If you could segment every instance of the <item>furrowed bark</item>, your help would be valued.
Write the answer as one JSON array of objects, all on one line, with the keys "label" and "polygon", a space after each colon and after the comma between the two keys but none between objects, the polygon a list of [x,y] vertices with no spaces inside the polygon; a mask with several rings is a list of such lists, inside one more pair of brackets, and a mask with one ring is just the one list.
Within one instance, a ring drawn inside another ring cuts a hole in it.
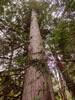
[{"label": "furrowed bark", "polygon": [[[24,84],[24,88],[23,93],[22,100],[54,100],[54,96],[52,92],[53,92],[52,90],[52,86],[49,85],[51,85],[50,80],[48,76],[48,74],[44,74],[44,72],[42,75],[42,73],[39,69],[38,72],[36,67],[33,67],[33,65],[29,65],[31,66],[27,69],[24,81],[25,81]],[[37,18],[37,14],[36,11],[32,10],[31,21],[30,31],[30,35],[29,39],[30,37],[30,42],[29,46],[28,50],[29,48],[29,53],[30,61],[33,61],[33,64],[35,60],[41,61],[43,58],[43,45],[42,38],[40,32]]]},{"label": "furrowed bark", "polygon": [[31,21],[30,34],[30,40],[29,51],[29,55],[32,60],[36,59],[40,59],[38,60],[42,59],[43,55],[42,54],[43,50],[43,46],[42,37],[41,37],[38,23],[37,17],[37,13],[33,10],[32,12]]}]

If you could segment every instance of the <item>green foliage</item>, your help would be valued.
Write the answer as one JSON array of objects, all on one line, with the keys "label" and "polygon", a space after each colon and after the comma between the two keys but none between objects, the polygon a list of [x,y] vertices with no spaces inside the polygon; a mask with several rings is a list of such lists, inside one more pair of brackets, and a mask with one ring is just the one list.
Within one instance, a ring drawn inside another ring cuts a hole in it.
[{"label": "green foliage", "polygon": [[42,10],[46,8],[47,6],[48,8],[48,4],[46,2],[46,4],[43,2],[39,2],[35,0],[30,0],[29,2],[29,6],[31,10],[34,9],[38,12],[42,12]]},{"label": "green foliage", "polygon": [[75,0],[70,0],[66,1],[68,0],[62,0],[65,2],[66,6],[65,10],[70,11],[74,11],[75,9]]},{"label": "green foliage", "polygon": [[[17,69],[13,69],[15,70],[7,71],[0,72],[0,80],[1,78],[0,83],[0,92],[1,90],[0,95],[0,100],[1,100],[1,98],[9,100],[8,99],[14,100],[13,99],[15,100],[18,99],[20,100],[21,96],[22,86],[23,84],[22,79],[23,81],[21,74],[23,74],[19,72],[21,71]],[[20,74],[19,75],[19,73],[20,73]]]},{"label": "green foliage", "polygon": [[52,38],[50,42],[52,42],[52,44],[54,44],[56,48],[56,50],[57,50],[64,55],[68,56],[66,55],[68,54],[69,56],[70,53],[75,52],[75,43],[73,35],[74,35],[75,26],[75,22],[73,21],[68,22],[66,21],[60,21],[53,29],[53,30],[50,36],[52,37],[50,38]]},{"label": "green foliage", "polygon": [[4,6],[8,4],[7,3],[10,1],[8,0],[0,0],[0,14],[4,12]]}]

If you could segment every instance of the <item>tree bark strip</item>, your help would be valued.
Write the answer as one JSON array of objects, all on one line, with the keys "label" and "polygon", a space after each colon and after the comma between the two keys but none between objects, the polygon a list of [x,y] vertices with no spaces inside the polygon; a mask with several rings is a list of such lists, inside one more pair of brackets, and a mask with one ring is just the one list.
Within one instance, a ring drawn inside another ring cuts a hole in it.
[{"label": "tree bark strip", "polygon": [[[29,65],[31,66],[27,69],[24,81],[25,81],[24,84],[24,88],[23,93],[22,100],[54,100],[54,97],[53,92],[51,88],[52,88],[50,81],[50,76],[49,78],[48,74],[46,74],[42,73],[44,74],[42,74],[40,70],[37,71],[36,67],[33,67],[33,65]],[[29,49],[28,47],[29,51],[29,56],[31,61],[33,61],[33,64],[35,60],[39,60],[43,59],[43,45],[42,38],[40,32],[37,18],[37,14],[36,11],[32,10],[31,21],[30,34],[30,38],[29,36],[30,40]],[[45,74],[44,75],[44,76],[42,75]]]}]

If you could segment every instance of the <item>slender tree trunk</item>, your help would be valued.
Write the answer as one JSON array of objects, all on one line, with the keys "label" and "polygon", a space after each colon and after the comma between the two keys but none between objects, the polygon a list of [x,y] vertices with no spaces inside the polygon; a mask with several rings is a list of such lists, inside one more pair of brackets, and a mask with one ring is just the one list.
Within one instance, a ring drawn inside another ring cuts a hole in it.
[{"label": "slender tree trunk", "polygon": [[[75,84],[71,78],[69,76],[67,72],[65,72],[62,74],[67,86],[69,91],[71,91],[72,94],[75,99]],[[56,57],[57,63],[57,65],[60,71],[63,72],[65,70],[64,66],[61,61],[60,61],[58,57]],[[71,85],[73,86],[70,86]]]},{"label": "slender tree trunk", "polygon": [[59,69],[58,69],[60,81],[61,87],[61,91],[60,89],[62,100],[67,100],[66,91],[65,93],[66,85],[64,81],[63,77]]},{"label": "slender tree trunk", "polygon": [[[42,75],[45,73],[41,74],[43,73],[39,70],[37,71],[36,65],[35,67],[33,67],[32,63],[29,68],[28,68],[26,72],[24,82],[25,80],[24,84],[24,88],[23,93],[22,100],[54,100],[54,96],[52,92],[53,92],[52,90],[52,86],[50,87],[51,83],[50,82],[50,78],[49,80],[48,74]],[[30,33],[30,38],[29,36],[30,40],[29,49],[29,53],[30,61],[34,62],[33,63],[37,60],[39,61],[40,59],[40,62],[42,58],[43,60],[43,51],[42,38],[40,34],[40,32],[38,23],[37,19],[37,15],[36,11],[32,10],[31,20]],[[50,85],[48,85],[49,83]],[[50,89],[50,92],[49,90]]]},{"label": "slender tree trunk", "polygon": [[[67,72],[65,72],[62,74],[67,86],[69,91],[71,92],[73,97],[75,98],[75,84],[71,78],[69,76]],[[64,66],[60,60],[59,59],[55,51],[55,49],[54,51],[51,47],[51,50],[55,59],[56,59],[56,63],[58,67],[58,69],[59,69],[61,73],[65,70]],[[70,86],[71,83],[72,86]]]},{"label": "slender tree trunk", "polygon": [[73,98],[75,98],[75,84],[71,78],[69,76],[68,72],[65,72],[63,71],[65,70],[64,66],[61,61],[57,58],[57,63],[58,67],[61,72],[64,72],[63,74],[62,74],[68,88],[68,89],[72,94]]}]

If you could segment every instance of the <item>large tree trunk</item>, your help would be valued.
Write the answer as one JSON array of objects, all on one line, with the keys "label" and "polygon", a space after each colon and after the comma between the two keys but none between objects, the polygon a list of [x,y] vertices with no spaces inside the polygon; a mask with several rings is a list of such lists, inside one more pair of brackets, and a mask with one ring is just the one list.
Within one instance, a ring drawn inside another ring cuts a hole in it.
[{"label": "large tree trunk", "polygon": [[[37,71],[36,65],[34,68],[32,63],[31,64],[29,68],[28,68],[26,72],[24,82],[25,80],[24,84],[24,88],[23,93],[22,100],[54,100],[54,97],[51,84],[50,79],[48,76],[48,74],[43,74],[45,73],[41,74],[43,73],[39,70]],[[29,53],[30,61],[33,62],[34,64],[35,60],[41,61],[43,58],[43,51],[42,38],[40,34],[39,26],[38,23],[37,19],[37,15],[36,11],[32,10],[31,22],[30,33],[30,40],[29,49]]]}]

